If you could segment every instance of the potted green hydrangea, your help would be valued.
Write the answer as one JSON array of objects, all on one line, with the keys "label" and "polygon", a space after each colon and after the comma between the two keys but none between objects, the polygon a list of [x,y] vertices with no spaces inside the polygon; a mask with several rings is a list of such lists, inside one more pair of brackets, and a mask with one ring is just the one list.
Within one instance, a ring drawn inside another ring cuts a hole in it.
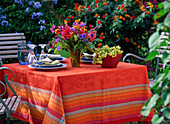
[{"label": "potted green hydrangea", "polygon": [[101,64],[102,67],[107,68],[113,68],[117,67],[117,65],[120,60],[121,56],[123,52],[124,51],[122,51],[120,46],[116,46],[110,47],[107,45],[104,46],[100,48],[96,49],[95,50],[96,55],[93,59],[93,64]]}]

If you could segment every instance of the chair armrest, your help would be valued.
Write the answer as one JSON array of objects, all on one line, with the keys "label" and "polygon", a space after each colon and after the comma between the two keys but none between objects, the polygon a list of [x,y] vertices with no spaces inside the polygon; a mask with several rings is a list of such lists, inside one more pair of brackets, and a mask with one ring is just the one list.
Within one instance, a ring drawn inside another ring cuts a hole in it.
[{"label": "chair armrest", "polygon": [[0,82],[4,87],[4,91],[1,95],[0,93],[0,99],[1,97],[2,96],[6,93],[6,87],[4,83],[0,81]]},{"label": "chair armrest", "polygon": [[13,75],[13,79],[9,81],[8,80],[8,75],[6,74],[4,75],[4,79],[7,85],[16,97],[17,95],[13,88],[11,87],[10,82],[12,82],[14,80],[15,76],[14,72],[10,69],[7,67],[0,67],[0,70],[6,70],[4,69],[11,71]]},{"label": "chair armrest", "polygon": [[[145,61],[146,59],[147,58],[143,58],[131,53],[127,53],[123,58],[123,62],[125,62],[126,58],[130,56],[137,58],[137,59]],[[130,60],[129,61],[130,63]]]}]

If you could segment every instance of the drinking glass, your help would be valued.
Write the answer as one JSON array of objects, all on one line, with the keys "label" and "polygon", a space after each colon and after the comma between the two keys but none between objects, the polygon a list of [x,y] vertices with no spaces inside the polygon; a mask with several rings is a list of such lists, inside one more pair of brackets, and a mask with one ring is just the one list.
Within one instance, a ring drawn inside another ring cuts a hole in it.
[{"label": "drinking glass", "polygon": [[20,65],[27,65],[28,64],[28,60],[29,48],[26,43],[20,43],[22,44],[18,44],[18,60]]},{"label": "drinking glass", "polygon": [[32,64],[33,60],[36,60],[34,52],[35,44],[26,44],[29,46],[29,50],[28,59],[29,64]]},{"label": "drinking glass", "polygon": [[44,51],[45,46],[47,46],[47,44],[38,44],[40,45],[37,45],[41,47],[41,51],[40,60],[46,58],[46,55]]},{"label": "drinking glass", "polygon": [[37,60],[40,60],[41,51],[41,47],[37,45],[37,47],[34,47],[34,53]]}]

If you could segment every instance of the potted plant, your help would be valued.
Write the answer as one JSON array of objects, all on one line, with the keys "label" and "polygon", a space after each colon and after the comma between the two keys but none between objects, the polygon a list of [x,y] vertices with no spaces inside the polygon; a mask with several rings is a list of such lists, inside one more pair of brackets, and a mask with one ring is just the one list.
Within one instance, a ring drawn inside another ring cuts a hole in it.
[{"label": "potted plant", "polygon": [[113,68],[117,67],[117,65],[120,59],[123,52],[124,51],[122,51],[120,46],[116,46],[110,47],[107,45],[106,45],[101,48],[95,49],[96,56],[93,58],[93,64],[97,64],[97,63],[101,64],[102,67],[107,68]]}]

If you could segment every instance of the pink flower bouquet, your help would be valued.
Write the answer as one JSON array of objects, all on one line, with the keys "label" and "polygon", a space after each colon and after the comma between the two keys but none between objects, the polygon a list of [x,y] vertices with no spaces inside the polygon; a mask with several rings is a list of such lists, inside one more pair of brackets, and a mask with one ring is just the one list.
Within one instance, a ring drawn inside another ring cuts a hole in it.
[{"label": "pink flower bouquet", "polygon": [[80,22],[80,18],[79,20],[75,20],[73,23],[72,27],[71,27],[68,25],[66,19],[65,21],[65,25],[56,27],[55,25],[51,25],[53,26],[49,29],[53,32],[51,33],[55,33],[56,36],[53,39],[49,44],[49,49],[48,51],[54,50],[54,54],[58,53],[62,48],[68,48],[70,50],[86,50],[87,48],[91,49],[95,48],[94,47],[92,43],[95,39],[96,37],[96,33],[95,28],[92,30],[88,30],[86,26],[86,23],[82,22]]}]

